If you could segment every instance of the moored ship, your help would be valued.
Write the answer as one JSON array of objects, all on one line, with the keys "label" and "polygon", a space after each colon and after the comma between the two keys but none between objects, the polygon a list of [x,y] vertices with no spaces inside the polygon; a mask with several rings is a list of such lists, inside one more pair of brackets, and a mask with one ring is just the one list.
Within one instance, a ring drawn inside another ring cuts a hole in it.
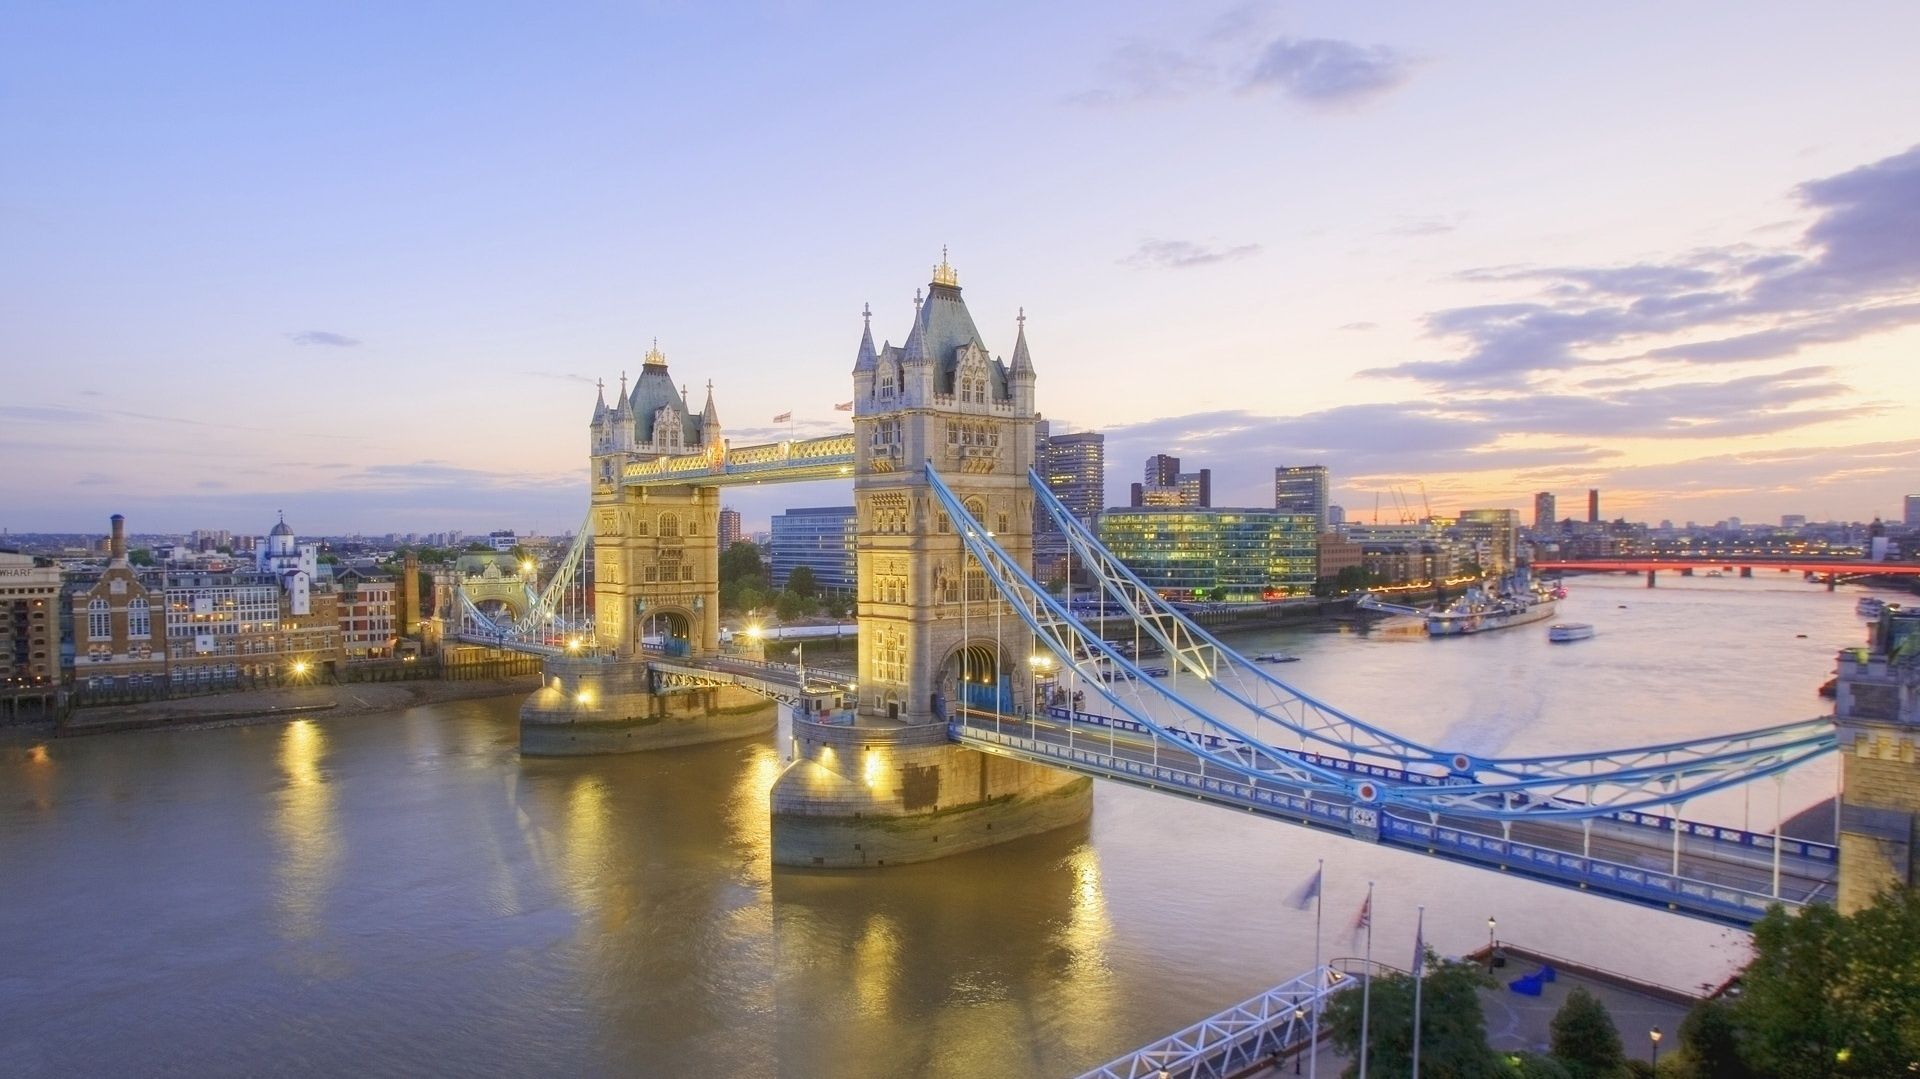
[{"label": "moored ship", "polygon": [[1434,637],[1459,636],[1535,623],[1552,617],[1558,607],[1555,596],[1534,584],[1526,568],[1522,567],[1490,589],[1475,585],[1458,601],[1443,609],[1437,608],[1426,612],[1425,624],[1428,635]]}]

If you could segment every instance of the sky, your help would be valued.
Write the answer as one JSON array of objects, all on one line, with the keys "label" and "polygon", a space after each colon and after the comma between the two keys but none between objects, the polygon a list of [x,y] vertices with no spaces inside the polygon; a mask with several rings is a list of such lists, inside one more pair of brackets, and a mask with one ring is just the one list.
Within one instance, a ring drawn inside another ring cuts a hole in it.
[{"label": "sky", "polygon": [[[792,410],[798,436],[842,430],[863,303],[873,304],[875,335],[899,342],[944,245],[990,350],[1007,356],[1023,308],[1043,413],[1059,430],[1106,432],[1109,501],[1118,504],[1152,452],[1213,469],[1216,505],[1270,505],[1273,466],[1324,462],[1351,517],[1512,505],[1550,489],[1569,513],[1597,486],[1607,517],[1684,520],[1893,517],[1920,482],[1920,13],[1914,4],[1341,4],[1099,4],[5,4],[0,24],[0,528],[100,532],[115,511],[137,532],[268,528],[278,509],[304,534],[573,529],[585,514],[593,383],[636,371],[654,339],[696,399],[711,379],[723,426],[736,445],[784,436],[771,417]],[[738,494],[750,529],[786,506],[848,504],[847,485],[813,484]]]}]

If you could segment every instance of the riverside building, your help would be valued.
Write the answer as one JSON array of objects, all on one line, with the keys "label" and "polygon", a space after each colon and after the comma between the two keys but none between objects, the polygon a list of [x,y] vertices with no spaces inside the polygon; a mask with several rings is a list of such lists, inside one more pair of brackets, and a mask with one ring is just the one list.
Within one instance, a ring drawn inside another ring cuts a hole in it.
[{"label": "riverside building", "polygon": [[59,596],[61,576],[59,568],[48,561],[12,551],[0,551],[0,699],[7,715],[17,714],[22,705],[37,701],[43,713],[58,685],[60,639]]},{"label": "riverside building", "polygon": [[1275,509],[1283,513],[1312,515],[1317,531],[1324,531],[1327,523],[1329,496],[1329,474],[1326,465],[1284,466],[1275,468]]},{"label": "riverside building", "polygon": [[1217,602],[1251,602],[1311,593],[1316,579],[1319,538],[1317,520],[1312,515],[1263,509],[1219,508],[1143,508],[1110,509],[1100,520],[1100,540],[1147,584],[1168,599]]},{"label": "riverside building", "polygon": [[855,588],[855,558],[857,523],[855,506],[791,509],[772,518],[772,537],[769,562],[771,583],[776,587],[785,588],[794,570],[802,566],[809,568],[817,586],[829,591],[850,592]]}]

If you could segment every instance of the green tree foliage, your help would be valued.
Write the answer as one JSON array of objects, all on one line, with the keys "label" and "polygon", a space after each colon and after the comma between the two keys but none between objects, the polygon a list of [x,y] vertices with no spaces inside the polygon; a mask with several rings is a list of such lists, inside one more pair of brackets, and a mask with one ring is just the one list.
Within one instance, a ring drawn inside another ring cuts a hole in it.
[{"label": "green tree foliage", "polygon": [[131,549],[128,553],[128,561],[131,565],[149,567],[156,565],[150,549],[142,547]]},{"label": "green tree foliage", "polygon": [[789,591],[805,599],[811,599],[816,595],[817,587],[814,575],[810,568],[804,565],[794,568],[788,578],[787,587]]},{"label": "green tree foliage", "polygon": [[1503,1055],[1506,1068],[1504,1074],[1520,1079],[1571,1079],[1571,1074],[1563,1064],[1551,1056],[1528,1052]]},{"label": "green tree foliage", "polygon": [[1573,1079],[1614,1079],[1624,1073],[1625,1055],[1618,1031],[1604,1005],[1584,987],[1575,986],[1551,1022],[1551,1053],[1565,1067]]},{"label": "green tree foliage", "polygon": [[782,620],[790,620],[804,616],[810,610],[811,604],[805,599],[789,589],[779,593],[775,604],[777,613]]},{"label": "green tree foliage", "polygon": [[1753,929],[1756,957],[1741,978],[1741,996],[1732,1008],[1734,1033],[1747,1064],[1755,1073],[1787,1079],[1819,1079],[1831,1076],[1891,1076],[1907,1074],[1910,1063],[1920,1059],[1920,891],[1900,887],[1882,895],[1872,906],[1845,918],[1826,905],[1807,906],[1795,915],[1776,905]]},{"label": "green tree foliage", "polygon": [[768,587],[765,569],[757,546],[747,541],[737,541],[721,554],[719,559],[720,599],[722,611],[739,613],[768,606]]},{"label": "green tree foliage", "polygon": [[1674,1079],[1758,1079],[1742,1058],[1738,1032],[1731,1005],[1724,1000],[1710,999],[1695,1005],[1680,1025],[1674,1050],[1662,1058],[1661,1074]]},{"label": "green tree foliage", "polygon": [[[1438,961],[1429,951],[1421,999],[1421,1074],[1424,1079],[1484,1079],[1515,1074],[1506,1060],[1489,1049],[1478,990],[1491,982],[1477,964]],[[1370,1075],[1405,1075],[1410,1074],[1414,980],[1410,974],[1376,976],[1372,987],[1368,1038]],[[1325,1019],[1333,1045],[1354,1062],[1344,1074],[1355,1076],[1361,1037],[1362,995],[1357,989],[1338,994],[1328,1006]]]}]

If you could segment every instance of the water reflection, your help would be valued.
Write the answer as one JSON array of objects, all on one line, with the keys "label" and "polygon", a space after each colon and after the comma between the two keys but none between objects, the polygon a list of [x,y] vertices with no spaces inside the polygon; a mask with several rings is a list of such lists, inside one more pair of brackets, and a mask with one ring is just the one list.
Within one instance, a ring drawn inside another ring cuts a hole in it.
[{"label": "water reflection", "polygon": [[340,852],[340,841],[332,815],[332,790],[321,768],[327,754],[328,732],[312,720],[299,719],[288,724],[281,733],[277,759],[285,781],[273,823],[280,856],[275,871],[277,884],[275,895],[281,935],[290,940],[310,941],[322,935],[324,908]]}]

